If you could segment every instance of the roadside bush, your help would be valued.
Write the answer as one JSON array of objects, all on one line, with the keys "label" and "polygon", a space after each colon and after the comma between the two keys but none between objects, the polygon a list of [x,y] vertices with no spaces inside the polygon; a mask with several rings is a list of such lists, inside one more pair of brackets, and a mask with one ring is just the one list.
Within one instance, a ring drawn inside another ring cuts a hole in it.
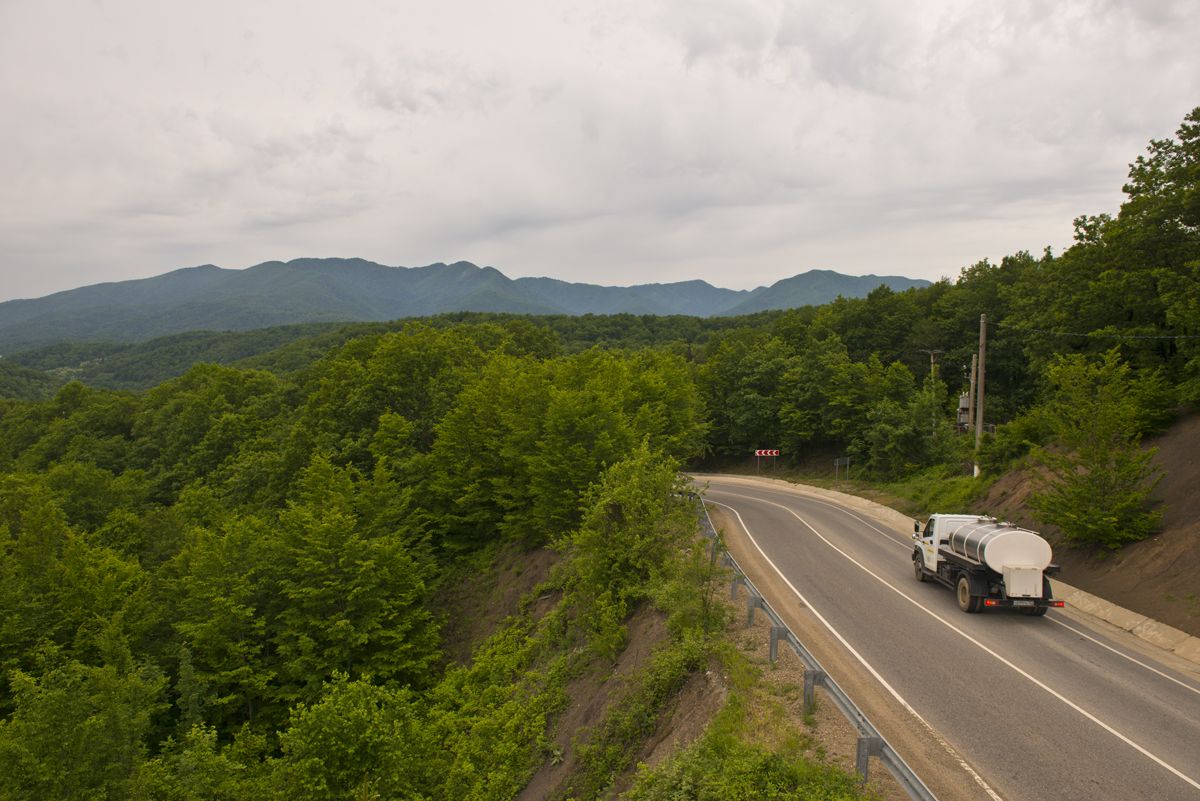
[{"label": "roadside bush", "polygon": [[759,801],[764,798],[779,801],[854,801],[861,798],[855,777],[831,767],[785,753],[777,753],[739,740],[709,733],[690,748],[656,769],[643,769],[631,790],[623,797],[629,801]]},{"label": "roadside bush", "polygon": [[1050,417],[1055,448],[1035,448],[1033,457],[1044,469],[1040,490],[1030,496],[1030,504],[1042,522],[1059,527],[1069,540],[1113,550],[1128,542],[1143,539],[1155,530],[1160,514],[1148,509],[1148,498],[1160,475],[1151,462],[1155,451],[1140,448],[1140,434],[1149,421],[1142,397],[1146,386],[1135,379],[1115,348],[1094,362],[1079,354],[1056,359],[1047,370],[1055,413]]},{"label": "roadside bush", "polygon": [[956,465],[937,465],[907,477],[902,481],[884,485],[888,492],[910,502],[909,509],[913,514],[923,514],[938,511],[966,510],[987,491],[988,484],[963,473]]}]

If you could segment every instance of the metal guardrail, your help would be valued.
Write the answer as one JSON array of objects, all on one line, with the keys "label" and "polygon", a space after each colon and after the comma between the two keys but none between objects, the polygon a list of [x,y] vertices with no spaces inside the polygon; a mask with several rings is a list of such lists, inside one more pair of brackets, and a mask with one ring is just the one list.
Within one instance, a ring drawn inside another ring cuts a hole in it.
[{"label": "metal guardrail", "polygon": [[755,610],[761,608],[770,621],[769,657],[772,664],[778,659],[778,641],[783,640],[792,647],[804,666],[803,704],[806,715],[812,711],[815,699],[815,688],[819,685],[858,732],[856,755],[856,770],[864,783],[867,779],[870,756],[877,757],[901,786],[914,801],[937,801],[936,797],[892,747],[849,697],[825,671],[815,657],[799,640],[747,576],[730,553],[724,549],[705,506],[697,496],[704,513],[701,522],[702,533],[712,540],[711,560],[715,562],[719,551],[726,565],[734,571],[731,587],[731,599],[737,599],[739,584],[747,589],[747,627],[753,623]]}]

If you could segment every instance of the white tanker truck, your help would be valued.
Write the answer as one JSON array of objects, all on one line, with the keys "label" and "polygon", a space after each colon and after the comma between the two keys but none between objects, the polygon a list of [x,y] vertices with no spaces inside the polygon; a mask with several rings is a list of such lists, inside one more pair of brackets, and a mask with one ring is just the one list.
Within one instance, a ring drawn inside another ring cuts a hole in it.
[{"label": "white tanker truck", "polygon": [[1043,616],[1049,607],[1062,607],[1064,602],[1053,599],[1048,576],[1056,574],[1060,567],[1052,562],[1051,546],[1037,533],[990,517],[956,514],[933,514],[923,528],[914,520],[914,573],[918,581],[937,581],[955,590],[959,606],[964,612],[975,613],[987,607],[1013,607],[1028,615]]}]

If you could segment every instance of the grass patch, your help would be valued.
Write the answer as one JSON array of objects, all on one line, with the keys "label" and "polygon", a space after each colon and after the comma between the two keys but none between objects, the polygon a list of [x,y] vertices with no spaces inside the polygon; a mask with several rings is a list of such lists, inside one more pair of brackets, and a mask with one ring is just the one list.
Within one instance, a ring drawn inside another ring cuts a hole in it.
[{"label": "grass patch", "polygon": [[[630,790],[621,797],[627,801],[752,801],[769,798],[778,801],[858,801],[875,797],[862,789],[854,775],[811,758],[812,739],[788,724],[782,702],[760,683],[734,690],[703,736],[689,747],[653,769],[642,765]],[[736,669],[726,653],[725,667]],[[739,653],[733,661],[747,661]]]},{"label": "grass patch", "polygon": [[944,467],[933,467],[912,475],[900,481],[880,485],[884,490],[902,503],[894,508],[907,514],[924,515],[937,511],[948,512],[966,511],[983,498],[995,479],[957,475]]}]

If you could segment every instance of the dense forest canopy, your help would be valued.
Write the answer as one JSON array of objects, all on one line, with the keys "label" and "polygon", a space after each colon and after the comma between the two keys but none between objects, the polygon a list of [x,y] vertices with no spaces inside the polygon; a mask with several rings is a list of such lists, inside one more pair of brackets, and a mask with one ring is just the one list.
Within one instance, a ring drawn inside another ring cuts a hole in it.
[{"label": "dense forest canopy", "polygon": [[[140,396],[68,384],[48,403],[7,402],[0,411],[0,618],[0,710],[0,763],[12,798],[207,797],[203,788],[185,790],[182,762],[207,759],[214,781],[236,783],[236,765],[247,772],[240,796],[306,785],[327,736],[327,727],[362,703],[379,714],[370,725],[415,727],[432,733],[381,747],[418,749],[388,756],[400,773],[386,779],[415,797],[483,798],[498,771],[519,779],[536,748],[514,733],[509,769],[493,765],[491,779],[472,775],[487,740],[445,752],[433,743],[466,737],[491,714],[495,725],[541,726],[558,697],[546,687],[518,710],[472,710],[491,686],[485,658],[472,668],[446,672],[434,595],[459,563],[503,541],[587,552],[613,546],[612,536],[589,540],[612,508],[623,508],[626,535],[652,538],[621,555],[634,563],[576,560],[581,576],[561,578],[567,592],[590,596],[578,621],[561,620],[557,636],[613,642],[628,611],[654,586],[647,571],[662,573],[686,528],[674,524],[671,542],[652,547],[654,533],[631,528],[642,516],[655,532],[675,510],[676,464],[703,450],[702,404],[682,358],[658,351],[543,356],[537,341],[489,324],[437,328],[416,324],[399,332],[356,338],[290,381],[256,370],[200,365]],[[516,633],[513,643],[497,643],[494,670],[530,670],[541,632]],[[590,512],[607,487],[619,497]],[[596,599],[599,585],[619,594]]]},{"label": "dense forest canopy", "polygon": [[[1041,496],[1047,514],[1069,520],[1080,489],[1070,477],[1110,475],[1134,495],[1104,490],[1136,516],[1146,472],[1136,459],[1102,463],[1200,398],[1200,107],[1171,139],[1157,140],[1133,163],[1119,214],[1078,218],[1075,244],[1061,255],[1020,253],[965,268],[957,281],[802,309],[721,320],[612,316],[534,318],[463,314],[405,323],[270,331],[258,334],[183,336],[160,346],[168,370],[216,347],[234,364],[199,364],[139,392],[68,382],[41,401],[43,368],[117,359],[121,347],[63,346],[0,361],[0,586],[0,775],[0,798],[501,798],[513,796],[527,777],[578,651],[611,655],[632,608],[658,599],[673,613],[680,657],[662,662],[664,688],[705,658],[697,643],[710,623],[681,590],[690,531],[676,476],[679,465],[743,458],[756,447],[783,447],[786,456],[850,453],[860,468],[885,479],[919,470],[968,475],[973,440],[955,431],[952,414],[977,342],[980,314],[989,320],[987,415],[1002,424],[987,440],[982,463],[992,474],[1031,452],[1065,481]],[[557,612],[502,629],[465,667],[446,663],[436,593],[500,542],[524,548],[550,545],[571,556],[556,580]],[[158,367],[125,361],[129,386],[140,386]],[[663,775],[647,777],[635,797],[651,798]],[[1084,537],[1110,547],[1111,530]]]}]

